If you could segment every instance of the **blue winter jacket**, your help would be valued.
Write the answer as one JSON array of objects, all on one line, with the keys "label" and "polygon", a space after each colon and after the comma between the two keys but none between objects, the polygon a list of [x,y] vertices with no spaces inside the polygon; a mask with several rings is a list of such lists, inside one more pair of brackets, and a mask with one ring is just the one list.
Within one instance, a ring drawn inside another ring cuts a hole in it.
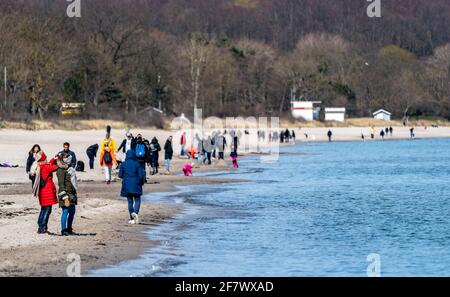
[{"label": "blue winter jacket", "polygon": [[139,163],[134,150],[129,150],[126,154],[126,160],[121,164],[119,172],[119,176],[122,180],[121,197],[127,197],[130,195],[142,195],[143,191],[142,186],[144,182],[145,174],[144,170]]}]

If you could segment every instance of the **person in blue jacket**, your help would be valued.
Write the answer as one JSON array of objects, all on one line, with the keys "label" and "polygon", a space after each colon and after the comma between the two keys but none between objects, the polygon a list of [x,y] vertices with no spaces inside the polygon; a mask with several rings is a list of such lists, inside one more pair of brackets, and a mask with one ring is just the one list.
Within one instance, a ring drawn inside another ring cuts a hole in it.
[{"label": "person in blue jacket", "polygon": [[141,197],[143,193],[143,187],[145,176],[144,171],[137,158],[134,150],[129,150],[126,154],[125,162],[122,163],[119,170],[119,176],[122,180],[121,196],[127,198],[128,202],[128,206],[130,217],[129,224],[139,224],[139,213],[141,201]]},{"label": "person in blue jacket", "polygon": [[70,149],[70,143],[67,142],[63,144],[63,150],[59,153],[62,154],[68,154],[72,157],[72,161],[69,167],[76,168],[77,162],[76,154],[72,151]]}]

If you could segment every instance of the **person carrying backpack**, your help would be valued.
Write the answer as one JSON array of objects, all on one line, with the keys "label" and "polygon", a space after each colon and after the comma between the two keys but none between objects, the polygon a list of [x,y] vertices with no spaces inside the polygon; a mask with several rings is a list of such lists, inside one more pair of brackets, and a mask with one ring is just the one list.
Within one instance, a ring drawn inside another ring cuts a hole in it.
[{"label": "person carrying backpack", "polygon": [[76,171],[70,166],[72,159],[71,155],[65,154],[60,154],[56,162],[58,168],[56,172],[58,179],[58,195],[59,205],[62,210],[61,219],[61,235],[64,236],[75,235],[72,228],[75,214],[76,210],[77,200],[77,182]]},{"label": "person carrying backpack", "polygon": [[119,176],[122,180],[121,196],[127,198],[128,202],[128,207],[130,219],[129,224],[139,224],[139,216],[141,201],[141,197],[143,194],[143,185],[145,181],[145,173],[140,163],[137,158],[134,150],[129,150],[126,154],[125,162],[122,163],[119,170]]},{"label": "person carrying backpack", "polygon": [[115,140],[110,135],[111,131],[111,127],[109,125],[107,128],[107,133],[105,139],[102,140],[101,147],[100,164],[104,169],[106,184],[110,184],[112,180],[112,167],[118,163],[116,159],[115,154],[117,152],[117,148]]},{"label": "person carrying backpack", "polygon": [[146,172],[146,164],[149,159],[149,149],[146,143],[141,134],[138,134],[136,137],[135,143],[133,143],[132,148],[132,150],[134,150],[136,158],[138,161],[144,173],[144,178],[145,182],[147,181]]}]

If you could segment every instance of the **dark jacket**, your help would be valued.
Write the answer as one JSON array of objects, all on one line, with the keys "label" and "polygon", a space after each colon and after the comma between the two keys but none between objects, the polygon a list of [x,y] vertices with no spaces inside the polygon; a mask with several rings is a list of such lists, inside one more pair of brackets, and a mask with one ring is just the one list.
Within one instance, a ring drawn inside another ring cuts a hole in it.
[{"label": "dark jacket", "polygon": [[[124,139],[118,149],[119,153],[121,151],[124,153],[126,153],[126,146],[127,142],[128,138]],[[130,149],[133,149],[133,144],[135,147],[136,143],[136,142],[134,138],[131,138],[131,142]]]},{"label": "dark jacket", "polygon": [[70,165],[71,167],[75,168],[77,163],[76,154],[72,151],[70,150],[66,151],[64,150],[59,153],[61,154],[68,154],[72,156],[72,161]]},{"label": "dark jacket", "polygon": [[161,151],[161,147],[157,139],[155,138],[154,137],[151,143],[150,142],[150,146],[151,158],[152,162],[158,161],[159,157],[159,152]]},{"label": "dark jacket", "polygon": [[91,155],[95,157],[96,157],[99,149],[99,145],[97,144],[95,144],[91,146],[86,150],[86,152],[88,156]]},{"label": "dark jacket", "polygon": [[134,150],[129,150],[126,154],[126,160],[121,164],[119,172],[119,176],[122,180],[121,197],[127,197],[130,195],[137,195],[141,196],[143,193],[142,185],[144,184],[145,174],[144,170],[141,166],[138,161]]},{"label": "dark jacket", "polygon": [[167,140],[164,147],[165,153],[165,160],[171,160],[173,157],[173,151],[172,142],[168,140]]},{"label": "dark jacket", "polygon": [[35,158],[34,158],[33,154],[29,154],[29,155],[27,159],[26,166],[26,171],[29,175],[31,168],[32,164],[35,162]]}]

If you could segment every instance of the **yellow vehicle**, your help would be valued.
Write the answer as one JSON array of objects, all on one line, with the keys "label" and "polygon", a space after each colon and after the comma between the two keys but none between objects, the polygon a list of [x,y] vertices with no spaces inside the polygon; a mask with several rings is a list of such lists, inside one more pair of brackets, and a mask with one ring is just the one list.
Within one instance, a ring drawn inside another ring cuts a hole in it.
[{"label": "yellow vehicle", "polygon": [[85,107],[85,103],[69,103],[66,102],[62,103],[60,110],[62,116],[66,116],[77,115],[81,114]]}]

